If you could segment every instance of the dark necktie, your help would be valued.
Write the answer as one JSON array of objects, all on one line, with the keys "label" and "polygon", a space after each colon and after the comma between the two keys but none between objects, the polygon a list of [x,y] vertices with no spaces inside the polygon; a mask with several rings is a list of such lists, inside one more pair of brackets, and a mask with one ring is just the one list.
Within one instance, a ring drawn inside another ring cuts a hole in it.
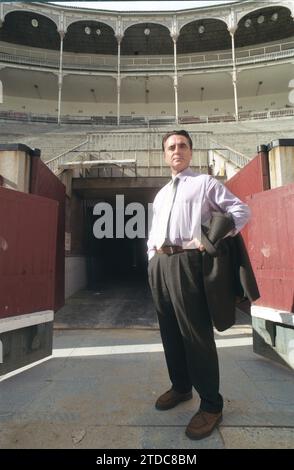
[{"label": "dark necktie", "polygon": [[169,234],[169,228],[171,213],[175,199],[176,194],[179,180],[179,178],[175,178],[170,184],[166,196],[165,201],[164,199],[162,210],[161,210],[158,223],[159,223],[157,231],[156,242],[156,246],[158,250],[162,245],[163,245]]}]

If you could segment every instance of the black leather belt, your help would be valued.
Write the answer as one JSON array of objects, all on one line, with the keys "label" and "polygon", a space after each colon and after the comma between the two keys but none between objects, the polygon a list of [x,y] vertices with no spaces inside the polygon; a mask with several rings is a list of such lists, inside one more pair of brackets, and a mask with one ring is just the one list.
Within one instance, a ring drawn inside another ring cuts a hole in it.
[{"label": "black leather belt", "polygon": [[157,249],[156,248],[156,253],[161,254],[170,254],[181,253],[185,251],[200,251],[197,249],[184,249],[183,247],[176,245],[172,245],[168,246],[168,245],[166,246],[162,246],[161,248]]}]

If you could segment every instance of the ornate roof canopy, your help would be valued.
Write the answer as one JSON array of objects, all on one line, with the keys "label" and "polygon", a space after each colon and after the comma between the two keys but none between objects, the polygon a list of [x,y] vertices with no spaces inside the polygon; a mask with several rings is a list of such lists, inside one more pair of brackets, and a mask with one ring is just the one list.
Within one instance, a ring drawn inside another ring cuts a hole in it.
[{"label": "ornate roof canopy", "polygon": [[59,49],[60,41],[59,32],[64,34],[64,51],[80,53],[117,55],[117,38],[121,39],[121,55],[157,55],[172,54],[173,50],[172,37],[177,39],[178,53],[184,54],[228,49],[232,46],[229,30],[236,31],[235,37],[236,47],[240,47],[280,40],[294,36],[294,23],[291,14],[291,3],[294,9],[294,2],[283,1],[276,2],[247,1],[207,8],[179,12],[129,13],[97,11],[59,7],[51,4],[31,3],[19,3],[1,4],[3,23],[0,29],[0,41],[27,46],[55,50]]}]

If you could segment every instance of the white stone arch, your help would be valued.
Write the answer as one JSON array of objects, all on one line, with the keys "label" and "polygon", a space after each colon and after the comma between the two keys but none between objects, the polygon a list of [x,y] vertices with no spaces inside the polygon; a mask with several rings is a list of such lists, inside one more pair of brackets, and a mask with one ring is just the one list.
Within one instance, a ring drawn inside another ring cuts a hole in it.
[{"label": "white stone arch", "polygon": [[34,10],[30,8],[18,8],[14,6],[3,11],[3,21],[5,21],[5,18],[8,14],[16,12],[20,13],[24,13],[29,12],[27,13],[37,14],[44,17],[48,19],[56,25],[56,28],[58,32],[59,20],[59,15],[54,15],[50,16],[50,15],[38,10]]},{"label": "white stone arch", "polygon": [[224,24],[224,29],[229,37],[230,35],[229,30],[229,26],[225,19],[224,18],[209,16],[202,16],[198,18],[189,19],[191,20],[185,22],[179,29],[179,39],[182,37],[183,29],[186,26],[199,21],[210,20],[215,20]]},{"label": "white stone arch", "polygon": [[211,19],[223,22],[228,28],[228,22],[223,18],[225,17],[218,17],[214,15],[212,16],[208,16],[204,15],[204,16],[195,17],[187,19],[184,23],[180,24],[178,21],[179,29],[179,33],[180,35],[182,28],[188,24],[195,22],[200,21]]},{"label": "white stone arch", "polygon": [[112,22],[108,21],[105,21],[104,18],[102,19],[95,17],[89,17],[88,15],[84,17],[74,18],[68,21],[68,18],[65,14],[65,25],[66,31],[72,24],[77,23],[90,21],[93,22],[100,23],[104,24],[112,29],[114,36],[115,34],[115,26]]},{"label": "white stone arch", "polygon": [[242,19],[243,18],[249,14],[259,10],[263,10],[267,8],[280,7],[281,7],[285,8],[289,10],[292,16],[293,16],[294,12],[294,3],[292,6],[292,11],[289,4],[289,6],[284,4],[280,2],[273,2],[271,3],[260,5],[260,3],[257,7],[249,8],[249,4],[247,11],[237,12],[237,24],[239,24]]},{"label": "white stone arch", "polygon": [[[130,25],[125,29],[123,30],[123,34],[122,38],[124,39],[123,46],[127,45],[126,40],[127,42],[126,32],[127,32],[132,28],[146,24],[148,24],[151,28],[153,24],[154,25],[163,27],[164,31],[167,35],[167,38],[169,38],[171,47],[172,47],[172,34],[170,29],[167,25],[163,25],[162,23],[158,21],[154,21],[151,19],[145,21],[145,19],[141,18],[140,17],[140,21],[137,21],[137,22]],[[153,45],[156,40],[156,39],[153,38],[152,41]]]},{"label": "white stone arch", "polygon": [[156,24],[161,26],[168,30],[171,35],[172,29],[172,25],[171,23],[170,27],[166,24],[165,24],[161,21],[149,17],[143,18],[139,17],[141,18],[133,21],[129,21],[126,23],[125,24],[122,18],[123,26],[123,34],[125,34],[125,33],[130,27],[135,26],[142,24],[148,23],[149,24]]}]

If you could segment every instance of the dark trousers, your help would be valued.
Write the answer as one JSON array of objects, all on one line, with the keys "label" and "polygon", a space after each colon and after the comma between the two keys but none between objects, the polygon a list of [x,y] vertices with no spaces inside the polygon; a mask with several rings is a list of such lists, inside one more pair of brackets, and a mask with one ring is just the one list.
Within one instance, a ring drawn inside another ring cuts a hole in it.
[{"label": "dark trousers", "polygon": [[219,392],[219,372],[218,359],[211,320],[207,305],[203,284],[202,267],[202,254],[197,250],[187,250],[183,252],[170,255],[164,254],[156,254],[149,263],[148,269],[150,286],[158,317],[161,335],[170,379],[174,389],[180,392],[188,392],[194,386],[200,397],[201,401],[200,408],[205,411],[212,412],[218,412],[222,410],[223,400]]}]

